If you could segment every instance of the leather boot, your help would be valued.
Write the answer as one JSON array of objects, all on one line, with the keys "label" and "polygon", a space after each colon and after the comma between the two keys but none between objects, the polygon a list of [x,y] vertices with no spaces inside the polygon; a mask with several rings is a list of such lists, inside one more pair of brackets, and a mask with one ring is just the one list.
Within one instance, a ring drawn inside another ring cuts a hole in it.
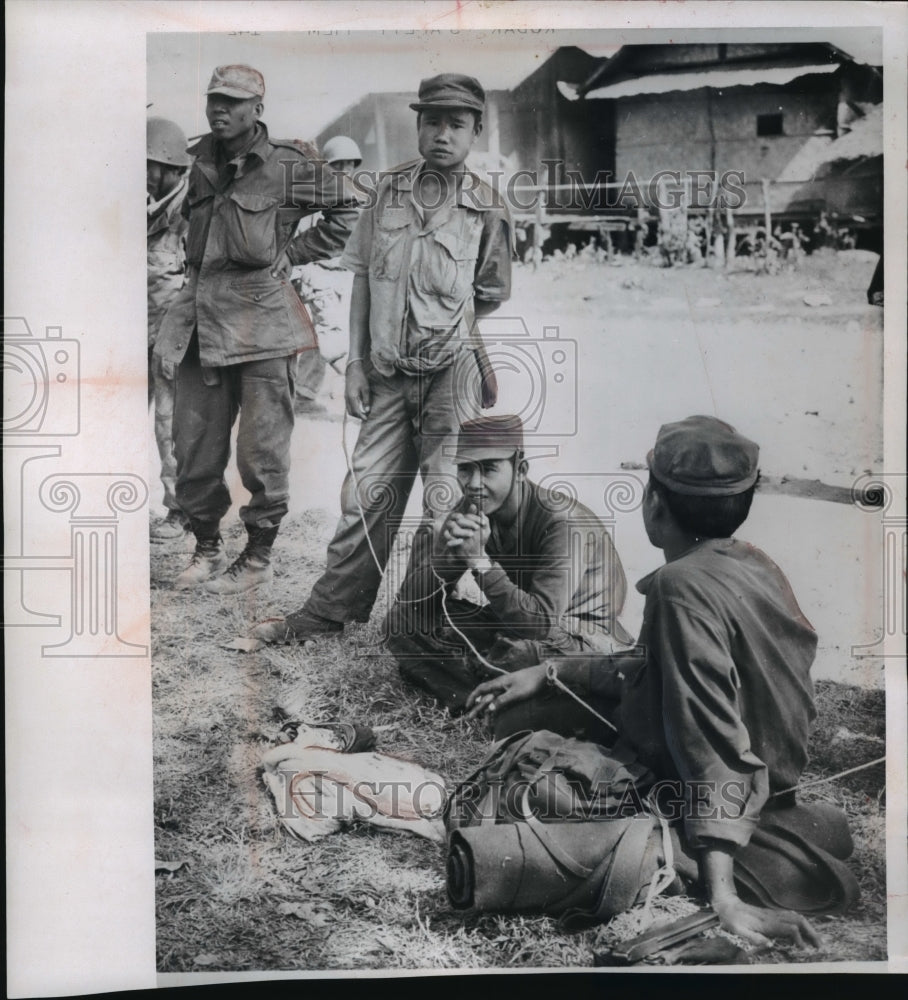
[{"label": "leather boot", "polygon": [[204,585],[206,592],[224,595],[241,593],[272,582],[271,549],[278,532],[278,528],[263,528],[247,526],[248,541],[244,550],[228,569],[219,576],[208,580]]},{"label": "leather boot", "polygon": [[196,547],[189,565],[179,574],[174,583],[174,589],[181,590],[196,588],[217,577],[225,570],[228,564],[227,554],[219,532],[215,529],[213,534],[196,532]]}]

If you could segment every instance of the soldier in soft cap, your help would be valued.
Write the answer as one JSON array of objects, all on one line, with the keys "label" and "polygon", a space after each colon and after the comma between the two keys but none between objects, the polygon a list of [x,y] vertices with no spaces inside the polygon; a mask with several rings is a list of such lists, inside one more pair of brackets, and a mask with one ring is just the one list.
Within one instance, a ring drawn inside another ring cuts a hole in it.
[{"label": "soldier in soft cap", "polygon": [[[788,885],[775,885],[776,899],[791,899],[790,909],[768,909],[745,902],[737,895],[735,858],[762,825],[786,823],[820,850],[829,830],[836,826],[849,841],[844,813],[819,817],[795,802],[793,790],[807,761],[807,739],[815,711],[810,673],[818,637],[801,610],[782,571],[759,549],[733,536],[748,514],[758,478],[759,447],[726,423],[711,416],[694,416],[662,426],[648,460],[650,474],[641,511],[650,542],[664,553],[665,564],[637,584],[646,601],[636,653],[583,661],[553,660],[480,684],[468,699],[474,713],[492,718],[496,739],[523,729],[546,729],[610,744],[616,737],[583,706],[549,683],[553,675],[618,727],[614,758],[646,769],[635,785],[642,797],[655,785],[676,787],[681,843],[724,929],[761,945],[776,937],[815,946],[820,940],[801,912],[825,912],[835,895],[821,878],[805,882],[801,896]],[[847,896],[857,892],[853,876],[839,868]],[[772,879],[772,857],[763,875]]]},{"label": "soldier in soft cap", "polygon": [[483,660],[510,671],[533,665],[548,656],[625,650],[632,640],[618,621],[627,591],[625,574],[606,527],[594,513],[577,500],[546,489],[527,478],[523,425],[518,415],[504,414],[470,420],[461,425],[455,457],[462,500],[437,529],[424,523],[414,539],[410,568],[387,620],[388,645],[404,678],[426,691],[454,715],[461,712],[478,679],[486,675]]},{"label": "soldier in soft cap", "polygon": [[[294,374],[299,352],[318,349],[312,322],[289,280],[291,267],[340,253],[356,217],[357,196],[348,178],[303,151],[292,141],[271,138],[262,120],[265,80],[255,68],[236,64],[216,67],[206,92],[206,114],[211,131],[188,150],[195,157],[188,182],[187,280],[164,319],[155,353],[178,368],[173,434],[177,462],[176,497],[196,538],[196,552],[173,586],[177,589],[201,588],[215,594],[237,594],[272,580],[271,550],[288,507],[290,446],[294,421],[293,404]],[[224,475],[230,456],[232,431],[237,420],[236,455],[241,481],[251,496],[239,511],[248,536],[244,549],[230,565],[219,525],[232,503]],[[301,218],[321,211],[319,224],[297,234]]]},{"label": "soldier in soft cap", "polygon": [[491,314],[510,295],[511,237],[509,213],[502,199],[466,167],[467,155],[481,134],[485,94],[477,79],[461,74],[445,73],[422,81],[414,104],[419,158],[386,171],[380,178],[372,203],[362,212],[341,260],[354,273],[345,392],[347,413],[362,422],[341,497],[342,515],[328,550],[326,570],[302,607],[281,620],[256,625],[252,636],[261,641],[302,641],[317,635],[340,635],[348,622],[368,622],[416,475],[421,474],[426,515],[443,516],[457,503],[455,468],[445,447],[455,443],[459,424],[494,402],[475,318]]}]

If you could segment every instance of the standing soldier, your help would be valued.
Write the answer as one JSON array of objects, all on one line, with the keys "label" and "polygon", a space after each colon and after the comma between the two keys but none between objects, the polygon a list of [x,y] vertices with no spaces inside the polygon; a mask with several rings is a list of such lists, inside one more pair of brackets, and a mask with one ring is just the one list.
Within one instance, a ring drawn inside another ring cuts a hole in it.
[{"label": "standing soldier", "polygon": [[256,625],[252,635],[261,641],[285,641],[341,632],[346,622],[368,622],[389,555],[417,473],[422,473],[426,514],[443,517],[457,502],[456,468],[445,448],[456,444],[459,423],[494,402],[491,375],[474,320],[489,314],[510,296],[511,233],[508,209],[500,197],[464,165],[482,129],[485,94],[479,82],[470,76],[447,73],[421,81],[415,109],[419,158],[389,170],[381,178],[372,204],[362,212],[342,258],[354,275],[345,394],[348,413],[363,421],[341,497],[342,515],[328,550],[326,569],[304,606],[286,618]]},{"label": "standing soldier", "polygon": [[174,123],[159,116],[147,119],[146,188],[147,192],[148,376],[149,407],[154,404],[154,430],[161,466],[161,478],[164,490],[163,504],[168,514],[151,525],[151,539],[164,540],[182,537],[189,524],[175,497],[176,462],[173,451],[172,426],[174,399],[174,365],[153,354],[156,337],[164,314],[181,287],[184,277],[187,222],[182,210],[188,186],[187,170],[192,161],[186,151],[187,141],[183,131]]},{"label": "standing soldier", "polygon": [[[261,120],[265,88],[262,74],[247,65],[227,65],[216,68],[207,91],[206,115],[211,131],[188,151],[195,156],[188,189],[187,281],[163,321],[156,348],[162,359],[178,365],[174,418],[174,440],[177,463],[176,495],[197,541],[192,561],[174,582],[177,589],[200,587],[218,594],[240,593],[272,580],[271,549],[288,506],[290,448],[296,355],[317,345],[311,321],[288,279],[293,266],[337,254],[345,243],[356,215],[356,196],[348,178],[307,155],[290,141],[272,139]],[[252,496],[239,512],[248,534],[247,546],[230,567],[219,528],[232,500],[223,477],[230,454],[231,431],[238,415],[237,464],[242,483]],[[299,219],[318,210],[324,214],[318,225],[295,237]]]}]

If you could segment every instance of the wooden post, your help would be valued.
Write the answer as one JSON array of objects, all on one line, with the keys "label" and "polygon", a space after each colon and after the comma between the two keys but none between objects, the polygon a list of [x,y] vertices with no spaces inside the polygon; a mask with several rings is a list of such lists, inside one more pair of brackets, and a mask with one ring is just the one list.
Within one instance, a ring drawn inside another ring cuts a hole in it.
[{"label": "wooden post", "polygon": [[533,269],[536,270],[541,259],[542,232],[543,222],[545,215],[546,190],[539,190],[535,210],[535,218],[533,234]]},{"label": "wooden post", "polygon": [[726,269],[732,269],[736,251],[736,238],[734,216],[731,207],[726,207],[727,218],[726,255]]},{"label": "wooden post", "polygon": [[764,203],[764,218],[766,233],[767,254],[772,236],[770,202],[770,180],[764,177],[761,181]]},{"label": "wooden post", "polygon": [[714,207],[711,201],[708,208],[706,217],[705,226],[706,233],[704,259],[703,266],[710,267],[710,257],[713,252],[712,238],[713,222],[713,213]]}]

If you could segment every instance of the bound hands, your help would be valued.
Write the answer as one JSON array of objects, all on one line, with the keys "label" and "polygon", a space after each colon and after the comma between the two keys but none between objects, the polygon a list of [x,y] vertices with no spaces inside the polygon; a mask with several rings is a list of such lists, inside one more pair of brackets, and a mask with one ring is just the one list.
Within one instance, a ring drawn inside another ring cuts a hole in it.
[{"label": "bound hands", "polygon": [[821,943],[820,937],[805,917],[792,911],[767,909],[745,903],[736,895],[730,895],[719,899],[711,900],[711,906],[719,917],[721,927],[726,931],[758,945],[770,945],[773,938],[787,941],[798,947],[818,947]]},{"label": "bound hands", "polygon": [[546,677],[547,662],[542,663],[507,674],[498,676],[477,686],[467,698],[466,705],[468,712],[465,718],[473,719],[484,713],[491,715],[510,705],[529,698],[539,692],[547,684]]},{"label": "bound hands", "polygon": [[465,561],[470,569],[487,560],[486,545],[490,536],[490,525],[487,516],[479,511],[475,504],[470,504],[466,512],[452,512],[446,519],[440,533],[440,555],[456,556]]},{"label": "bound hands", "polygon": [[773,910],[747,904],[739,898],[734,886],[734,845],[714,840],[702,850],[700,861],[700,874],[706,884],[711,907],[718,916],[723,929],[756,944],[765,946],[771,944],[773,938],[788,941],[799,947],[817,947],[822,943],[819,936],[803,915],[788,910]]},{"label": "bound hands", "polygon": [[362,360],[349,361],[346,368],[345,399],[347,413],[354,418],[362,420],[366,419],[371,409],[371,391],[366,373],[365,373]]}]

